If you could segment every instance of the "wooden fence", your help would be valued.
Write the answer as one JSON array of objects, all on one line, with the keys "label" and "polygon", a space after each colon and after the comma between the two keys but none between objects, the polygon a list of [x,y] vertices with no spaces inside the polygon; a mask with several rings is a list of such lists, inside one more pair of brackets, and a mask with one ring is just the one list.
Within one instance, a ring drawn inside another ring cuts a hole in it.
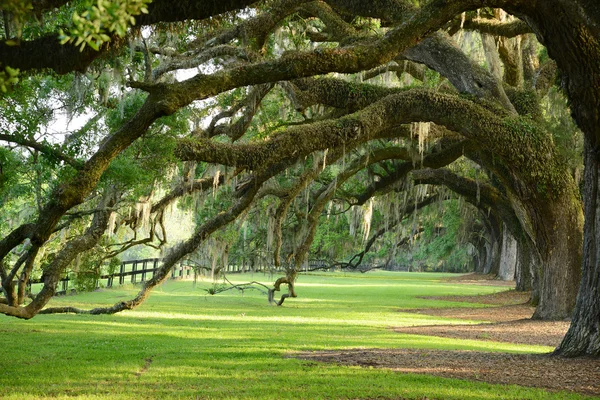
[{"label": "wooden fence", "polygon": [[[132,260],[122,262],[119,268],[119,271],[112,274],[104,274],[100,276],[96,283],[96,287],[103,286],[109,288],[115,285],[122,285],[128,283],[134,284],[143,282],[152,278],[160,266],[161,258],[151,258],[153,259]],[[191,278],[195,275],[194,267],[183,262],[172,268],[170,279],[178,279]],[[266,272],[270,271],[268,267],[258,267],[250,268],[249,266],[235,265],[228,265],[220,270],[221,272],[230,273],[257,272]],[[74,289],[73,284],[74,279],[68,275],[60,281],[55,295],[63,295]],[[32,280],[28,283],[31,290],[31,284],[41,284],[42,280]],[[209,275],[210,271],[202,269],[200,274]]]},{"label": "wooden fence", "polygon": [[[161,260],[160,258],[151,258],[153,259],[132,260],[122,262],[119,268],[119,271],[112,274],[104,274],[99,277],[96,282],[96,287],[112,287],[115,285],[123,285],[127,283],[135,284],[144,282],[152,278],[157,271]],[[233,273],[242,273],[246,272],[265,273],[281,272],[282,268],[272,269],[274,268],[266,266],[232,265],[228,265],[219,269],[218,272]],[[193,267],[184,262],[182,262],[171,269],[171,279],[180,279],[193,277],[196,273]],[[60,281],[55,295],[63,295],[74,289],[73,279],[68,275]],[[321,269],[328,270],[324,261],[312,261],[303,269],[306,271]],[[41,284],[42,280],[31,280],[28,284],[31,291],[31,284]],[[204,269],[200,269],[200,274],[205,275],[210,275],[210,270]]]},{"label": "wooden fence", "polygon": [[[128,283],[134,284],[143,282],[152,278],[158,269],[161,259],[157,258],[152,259],[134,260],[122,262],[119,268],[119,271],[112,274],[104,274],[99,277],[96,282],[96,287],[103,285],[106,287],[113,287],[114,284],[121,285]],[[171,279],[180,279],[190,277],[194,275],[193,267],[180,263],[171,270]],[[68,275],[59,281],[59,285],[55,294],[58,295],[63,295],[73,289],[73,279]],[[30,280],[28,284],[30,289],[32,284],[41,284],[42,280]]]}]

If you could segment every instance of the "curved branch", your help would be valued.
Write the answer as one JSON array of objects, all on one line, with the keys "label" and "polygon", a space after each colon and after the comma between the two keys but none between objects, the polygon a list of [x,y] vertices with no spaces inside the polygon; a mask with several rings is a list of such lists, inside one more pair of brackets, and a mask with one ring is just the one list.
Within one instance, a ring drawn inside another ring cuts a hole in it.
[{"label": "curved branch", "polygon": [[[97,212],[94,217],[91,224],[83,235],[68,242],[56,255],[45,271],[45,279],[43,288],[35,297],[31,303],[24,307],[6,305],[0,304],[0,313],[21,318],[28,319],[34,316],[39,312],[55,293],[56,287],[65,268],[74,260],[77,255],[94,247],[99,241],[107,227],[110,213],[107,209],[113,206],[116,201],[116,193],[107,193],[103,201],[105,207],[100,207],[101,211]],[[36,243],[33,243],[35,249]]]},{"label": "curved branch", "polygon": [[83,168],[84,162],[67,155],[49,145],[44,144],[36,141],[23,138],[18,136],[6,134],[0,134],[0,141],[4,141],[17,144],[31,148],[37,150],[42,153],[49,157],[54,159],[61,160],[70,165],[74,168],[79,170]]},{"label": "curved branch", "polygon": [[[102,46],[98,52],[88,46],[81,52],[77,46],[69,44],[61,45],[56,34],[51,34],[39,39],[28,41],[21,41],[19,45],[12,46],[0,41],[0,58],[3,64],[25,71],[49,68],[60,74],[64,74],[74,71],[85,71],[92,61],[112,50],[115,46],[120,47],[122,41],[113,36],[112,41]],[[137,16],[136,21],[138,25],[148,25],[160,22],[172,22],[193,19],[203,19],[235,10],[243,9],[257,0],[227,0],[215,2],[198,2],[194,0],[184,0],[175,2],[167,0],[154,0],[148,7],[150,13]],[[61,6],[67,2],[60,0],[47,0],[34,6],[34,10],[44,11],[57,6]]]},{"label": "curved branch", "polygon": [[201,178],[190,182],[185,181],[181,183],[164,196],[151,207],[151,213],[157,213],[162,211],[170,204],[177,199],[185,195],[200,191],[208,190],[216,184],[221,186],[225,181],[225,175],[219,175],[218,182],[216,182],[214,177]]},{"label": "curved branch", "polygon": [[152,80],[156,80],[165,74],[169,72],[181,69],[187,69],[194,68],[211,60],[218,57],[228,57],[246,60],[250,58],[247,52],[243,49],[228,45],[222,45],[210,48],[196,55],[188,57],[184,56],[178,56],[171,60],[162,63],[152,71]]},{"label": "curved branch", "polygon": [[496,19],[478,18],[464,20],[466,21],[462,25],[462,29],[469,30],[476,30],[480,32],[496,36],[501,36],[507,38],[512,38],[533,32],[530,26],[524,21],[517,19],[507,22],[502,22]]},{"label": "curved branch", "polygon": [[[286,298],[293,298],[297,297],[295,292],[294,283],[293,279],[286,277],[278,278],[274,284],[272,289],[269,289],[268,298],[269,302],[274,304],[281,307]],[[285,283],[288,287],[288,294],[282,294],[279,300],[277,302],[274,298],[274,291],[280,291],[280,286]]]},{"label": "curved branch", "polygon": [[360,39],[361,35],[353,26],[342,19],[329,5],[324,2],[318,2],[314,1],[303,6],[301,9],[320,19],[326,25],[325,33],[320,32],[321,37],[327,41],[346,42]]},{"label": "curved branch", "polygon": [[412,61],[421,63],[438,72],[449,80],[459,92],[466,93],[494,103],[500,103],[509,113],[516,114],[515,109],[505,93],[501,82],[493,75],[478,64],[455,45],[450,37],[446,33],[439,31],[403,53],[403,56]]},{"label": "curved branch", "polygon": [[464,177],[462,177],[446,169],[422,169],[424,170],[413,171],[413,178],[416,184],[423,184],[444,185],[454,192],[464,197],[470,203],[478,208],[487,207],[492,208],[509,228],[514,237],[519,237],[523,231],[521,225],[509,199],[493,186]]},{"label": "curved branch", "polygon": [[[264,97],[270,92],[274,85],[270,83],[254,86],[245,99],[230,110],[221,113],[213,119],[207,131],[209,137],[211,137],[224,134],[228,136],[232,142],[238,140],[243,136],[250,125]],[[231,117],[242,108],[245,108],[243,115],[234,123],[230,125],[215,125],[221,118]]]},{"label": "curved branch", "polygon": [[474,146],[473,142],[465,141],[458,141],[452,139],[448,140],[440,141],[441,150],[434,151],[424,156],[419,167],[412,162],[405,162],[396,166],[392,172],[378,181],[373,183],[362,193],[355,196],[356,200],[352,205],[363,205],[372,197],[377,194],[382,194],[392,190],[395,185],[402,180],[412,171],[416,168],[428,167],[433,168],[439,168],[448,165],[464,155],[464,153]]},{"label": "curved branch", "polygon": [[[402,215],[397,219],[392,220],[387,226],[380,229],[375,233],[372,236],[365,245],[364,249],[360,252],[352,256],[348,262],[336,263],[332,267],[339,266],[343,268],[357,269],[361,264],[364,257],[370,250],[376,241],[393,227],[395,226],[412,214],[412,213],[433,203],[439,199],[439,195],[433,195],[417,203],[410,204],[406,206]],[[416,233],[420,233],[422,229],[417,232],[413,232],[413,237]]]}]

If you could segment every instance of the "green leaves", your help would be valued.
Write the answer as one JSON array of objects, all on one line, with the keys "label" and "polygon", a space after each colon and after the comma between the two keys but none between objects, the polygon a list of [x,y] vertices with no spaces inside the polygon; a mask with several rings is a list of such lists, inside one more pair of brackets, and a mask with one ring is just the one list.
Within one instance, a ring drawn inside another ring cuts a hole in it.
[{"label": "green leaves", "polygon": [[0,90],[2,93],[6,93],[10,87],[10,86],[15,84],[19,82],[18,76],[21,70],[17,69],[14,69],[9,66],[6,66],[4,71],[0,71]]},{"label": "green leaves", "polygon": [[[23,25],[25,21],[30,15],[33,9],[32,0],[4,0],[0,6],[0,10],[4,13],[5,17],[9,15],[12,20],[13,25],[16,29],[16,37],[20,38],[23,32]],[[14,40],[7,38],[6,44],[11,45],[17,45],[19,40]]]},{"label": "green leaves", "polygon": [[153,0],[98,0],[95,5],[89,4],[85,11],[80,14],[74,11],[72,18],[73,26],[67,34],[61,28],[59,31],[59,38],[62,44],[70,43],[80,47],[80,51],[83,51],[86,45],[97,51],[105,43],[111,40],[109,34],[115,34],[120,37],[124,37],[129,27],[135,25],[135,15],[144,14],[148,13],[147,5]]}]

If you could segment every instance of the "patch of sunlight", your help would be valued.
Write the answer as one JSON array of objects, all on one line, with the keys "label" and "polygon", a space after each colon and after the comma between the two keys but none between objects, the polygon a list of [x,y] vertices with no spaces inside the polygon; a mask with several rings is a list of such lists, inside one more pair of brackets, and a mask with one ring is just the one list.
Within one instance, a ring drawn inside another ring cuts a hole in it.
[{"label": "patch of sunlight", "polygon": [[[71,400],[75,398],[79,400],[106,400],[108,396],[104,395],[76,395],[75,397],[72,395],[53,395],[51,399],[58,400]],[[19,393],[3,394],[2,399],[7,400],[21,400],[26,399],[30,400],[43,399],[48,399],[48,397],[44,395],[39,395],[39,396],[28,393],[22,392],[24,393]],[[109,398],[112,400],[130,400],[128,399],[136,398],[135,394],[130,395],[126,394],[117,394],[111,393]]]},{"label": "patch of sunlight", "polygon": [[473,325],[490,322],[491,321],[456,319],[432,316],[424,314],[423,315],[417,314],[417,316],[413,313],[405,313],[399,312],[400,318],[399,323],[403,325],[395,325],[398,326],[421,326],[444,325]]},{"label": "patch of sunlight", "polygon": [[337,299],[312,298],[302,297],[298,297],[293,299],[294,303],[298,302],[299,303],[318,303],[321,305],[324,303],[330,303],[351,304],[364,304],[364,300],[353,300],[353,301],[345,299],[335,300]]},{"label": "patch of sunlight", "polygon": [[[358,284],[353,282],[343,283],[345,284],[331,283],[315,283],[305,282],[299,281],[296,285],[296,287],[340,287],[357,289],[360,288],[369,288],[388,287],[392,287],[397,288],[400,286],[396,283],[381,283],[377,284],[371,283],[362,283]],[[426,285],[421,282],[423,281],[415,281],[414,283],[403,281],[400,287],[408,287],[431,288],[438,288],[441,286],[437,284]]]},{"label": "patch of sunlight", "polygon": [[401,348],[416,348],[431,349],[458,350],[489,351],[515,353],[536,353],[545,354],[553,351],[554,347],[548,346],[519,344],[469,339],[446,338],[435,336],[419,335],[403,333],[398,333],[398,338],[396,342],[396,347]]},{"label": "patch of sunlight", "polygon": [[146,318],[159,320],[161,319],[170,320],[215,321],[248,322],[264,322],[296,324],[306,324],[348,326],[348,325],[359,326],[384,327],[392,326],[412,326],[426,322],[427,325],[443,325],[447,324],[468,325],[477,322],[471,321],[446,319],[427,316],[415,316],[414,314],[402,315],[404,313],[398,313],[392,320],[389,315],[367,314],[362,314],[366,317],[360,319],[361,315],[355,315],[355,319],[350,319],[346,318],[342,315],[338,318],[308,317],[298,316],[257,316],[237,314],[235,315],[212,315],[158,312],[148,311],[131,311],[124,314],[119,314],[124,317],[145,319]]}]

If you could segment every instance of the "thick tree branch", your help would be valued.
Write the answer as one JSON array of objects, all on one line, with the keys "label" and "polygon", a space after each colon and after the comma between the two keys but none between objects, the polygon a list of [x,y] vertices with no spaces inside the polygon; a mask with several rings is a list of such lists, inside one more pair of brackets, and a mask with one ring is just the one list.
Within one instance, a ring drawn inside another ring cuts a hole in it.
[{"label": "thick tree branch", "polygon": [[[120,44],[114,36],[113,40],[96,51],[87,46],[81,53],[79,47],[69,44],[61,45],[56,34],[53,34],[42,38],[29,41],[25,40],[15,47],[0,41],[0,58],[3,64],[25,71],[32,70],[51,69],[60,74],[64,74],[74,71],[85,71],[93,60]],[[194,0],[186,0],[174,2],[166,0],[154,0],[149,7],[149,14],[143,14],[136,17],[137,25],[149,25],[161,22],[172,22],[193,19],[203,19],[231,11],[244,8],[257,0],[229,0],[214,2],[198,2]],[[66,2],[60,1],[39,2],[37,9],[41,11],[57,6],[61,6]]]},{"label": "thick tree branch", "polygon": [[522,35],[528,34],[533,32],[527,23],[521,20],[517,19],[507,22],[503,22],[495,19],[479,18],[467,19],[461,27],[466,30],[476,30],[482,33],[509,38],[513,38]]},{"label": "thick tree branch", "polygon": [[454,192],[464,197],[470,203],[479,208],[486,207],[492,208],[511,229],[515,237],[519,237],[523,231],[518,218],[509,199],[494,187],[485,183],[462,177],[446,169],[422,169],[424,170],[413,171],[412,176],[416,184],[425,184],[442,185],[447,187]]},{"label": "thick tree branch", "polygon": [[[94,247],[98,242],[107,228],[110,214],[110,211],[101,211],[96,213],[90,225],[83,235],[68,242],[56,255],[46,268],[44,285],[40,292],[36,295],[32,302],[25,307],[0,304],[0,313],[26,319],[31,318],[37,314],[55,293],[56,287],[66,267],[74,260],[77,255]],[[113,206],[116,201],[116,193],[113,192],[106,195],[104,201],[105,207],[100,208],[105,210]]]},{"label": "thick tree branch", "polygon": [[[395,218],[386,226],[381,228],[371,236],[365,245],[362,251],[353,255],[349,261],[334,263],[331,267],[340,267],[346,269],[355,269],[359,268],[365,255],[368,253],[377,240],[392,228],[408,217],[414,212],[423,208],[439,200],[439,195],[432,195],[423,200],[422,200],[417,203],[410,204],[405,207],[402,214],[399,218]],[[417,232],[413,232],[414,235]]]},{"label": "thick tree branch", "polygon": [[79,169],[83,168],[83,162],[72,157],[49,145],[24,138],[19,136],[3,134],[0,134],[0,140],[7,142],[16,144],[34,149],[52,159],[61,160],[68,164],[74,168]]},{"label": "thick tree branch", "polygon": [[246,50],[230,45],[222,45],[218,46],[212,47],[192,56],[178,56],[163,62],[152,71],[152,81],[157,80],[165,74],[169,72],[181,69],[188,69],[197,67],[215,58],[227,57],[246,61],[250,59],[248,52]]},{"label": "thick tree branch", "polygon": [[355,199],[354,205],[364,205],[369,199],[377,194],[382,194],[388,192],[393,189],[396,184],[404,179],[412,171],[417,168],[427,167],[432,168],[440,168],[450,164],[462,156],[473,147],[473,143],[468,141],[457,141],[453,139],[441,141],[441,150],[435,150],[423,156],[421,163],[417,164],[412,162],[404,162],[397,165],[391,173],[382,178],[378,181],[373,183],[362,193],[354,195]]},{"label": "thick tree branch", "polygon": [[278,59],[234,67],[208,75],[200,74],[185,81],[171,84],[144,85],[144,90],[163,94],[162,106],[168,114],[195,100],[200,100],[233,88],[268,82],[279,81],[311,76],[330,72],[353,73],[372,68],[390,61],[400,53],[413,46],[421,39],[429,34],[455,15],[467,9],[481,6],[481,1],[467,0],[448,3],[443,0],[434,0],[415,12],[402,24],[388,32],[383,38],[342,48],[328,49],[320,49],[310,52],[288,52]]},{"label": "thick tree branch", "polygon": [[501,82],[479,65],[454,44],[447,34],[440,31],[404,52],[403,56],[412,61],[422,63],[446,77],[456,88],[460,92],[469,94],[494,103],[499,103],[509,112],[516,114],[514,107],[506,95]]},{"label": "thick tree branch", "polygon": [[[212,120],[207,132],[209,137],[226,134],[233,142],[239,139],[243,136],[250,125],[264,97],[270,92],[274,85],[269,83],[258,85],[252,88],[246,98],[232,109],[220,114]],[[215,125],[220,118],[231,117],[242,108],[245,108],[243,114],[235,123],[228,125]]]}]

